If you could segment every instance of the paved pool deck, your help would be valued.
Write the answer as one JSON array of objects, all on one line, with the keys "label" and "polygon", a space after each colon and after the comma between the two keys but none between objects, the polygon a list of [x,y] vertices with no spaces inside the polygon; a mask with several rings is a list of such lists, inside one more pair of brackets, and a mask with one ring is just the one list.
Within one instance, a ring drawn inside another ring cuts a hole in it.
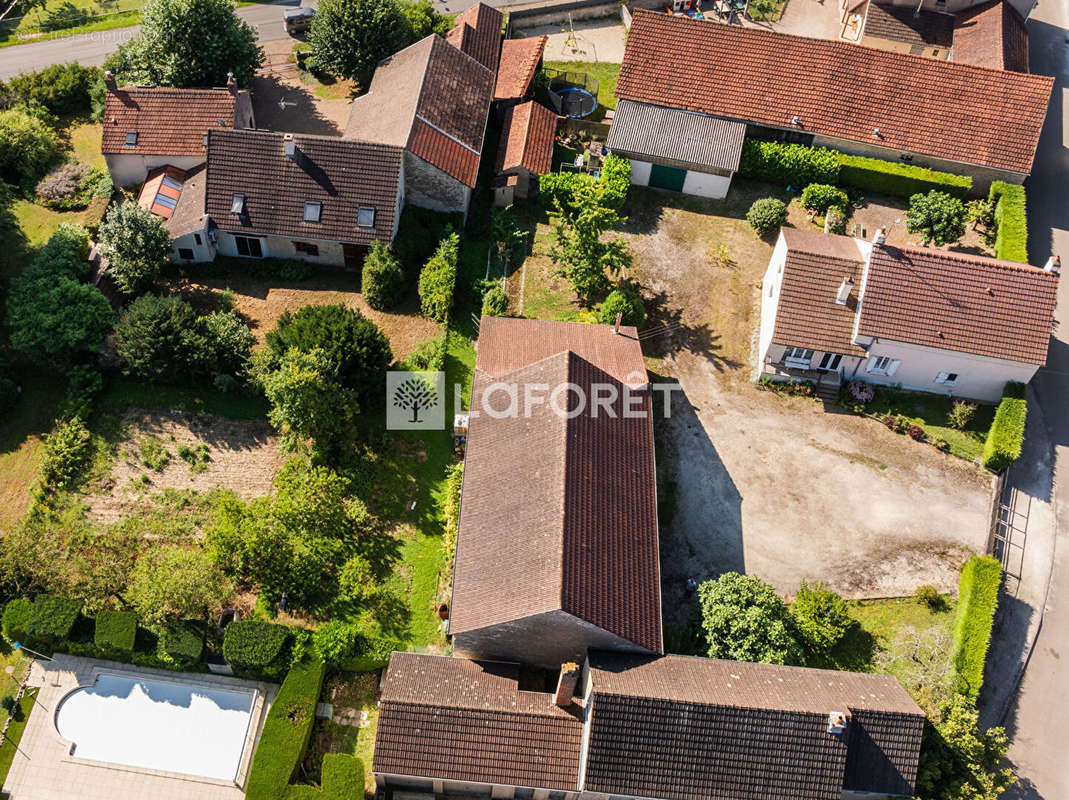
[{"label": "paved pool deck", "polygon": [[70,744],[59,735],[54,722],[55,709],[67,694],[80,686],[91,685],[101,671],[221,689],[258,690],[258,697],[249,729],[239,775],[242,782],[268,708],[277,692],[278,686],[204,673],[178,673],[101,660],[57,654],[53,661],[34,661],[28,681],[29,685],[40,689],[3,789],[14,800],[195,800],[242,800],[244,793],[240,785],[116,764],[81,761],[70,756]]}]

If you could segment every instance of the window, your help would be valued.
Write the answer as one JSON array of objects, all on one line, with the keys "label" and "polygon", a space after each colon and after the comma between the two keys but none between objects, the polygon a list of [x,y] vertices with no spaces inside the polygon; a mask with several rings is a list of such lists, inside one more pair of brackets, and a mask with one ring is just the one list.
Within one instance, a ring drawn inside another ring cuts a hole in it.
[{"label": "window", "polygon": [[782,361],[791,366],[800,366],[808,368],[816,352],[812,349],[808,349],[799,347],[786,347],[783,356]]},{"label": "window", "polygon": [[841,354],[836,354],[828,352],[823,354],[818,369],[828,371],[838,371],[842,358]]},{"label": "window", "polygon": [[263,257],[262,245],[260,239],[241,236],[234,236],[236,247],[239,255],[248,257],[261,258]]},{"label": "window", "polygon": [[939,372],[935,379],[935,382],[947,386],[953,386],[956,382],[958,378],[958,374],[949,372]]},{"label": "window", "polygon": [[375,209],[363,207],[358,209],[357,227],[370,228],[374,227],[375,221]]},{"label": "window", "polygon": [[533,800],[534,794],[533,788],[517,787],[515,788],[514,795],[515,800]]},{"label": "window", "polygon": [[870,373],[889,376],[889,377],[894,375],[901,361],[885,356],[877,356],[869,359],[866,369]]},{"label": "window", "polygon": [[293,244],[296,252],[315,257],[319,256],[319,250],[318,245],[299,241],[294,241]]},{"label": "window", "polygon": [[313,223],[319,223],[321,215],[321,203],[315,202],[306,202],[304,209],[304,222]]},{"label": "window", "polygon": [[128,146],[136,146],[138,139],[138,133],[135,131],[127,131],[125,138],[125,144]]},{"label": "window", "polygon": [[198,233],[194,233],[194,240],[196,245],[200,246],[203,244],[201,235]]},{"label": "window", "polygon": [[245,211],[245,195],[234,195],[232,202],[231,213],[233,214],[242,215]]},{"label": "window", "polygon": [[193,250],[186,248],[179,248],[178,251],[179,258],[185,260],[194,260],[194,255]]}]

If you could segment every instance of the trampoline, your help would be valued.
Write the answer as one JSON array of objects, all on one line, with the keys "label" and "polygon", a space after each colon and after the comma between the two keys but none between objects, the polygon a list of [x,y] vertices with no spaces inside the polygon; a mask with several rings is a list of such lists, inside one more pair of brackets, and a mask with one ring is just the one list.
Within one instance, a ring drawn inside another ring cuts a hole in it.
[{"label": "trampoline", "polygon": [[575,119],[584,118],[592,114],[598,106],[598,95],[599,85],[597,80],[588,74],[579,72],[567,72],[548,68],[543,70],[548,78],[548,95],[555,112],[559,115]]}]

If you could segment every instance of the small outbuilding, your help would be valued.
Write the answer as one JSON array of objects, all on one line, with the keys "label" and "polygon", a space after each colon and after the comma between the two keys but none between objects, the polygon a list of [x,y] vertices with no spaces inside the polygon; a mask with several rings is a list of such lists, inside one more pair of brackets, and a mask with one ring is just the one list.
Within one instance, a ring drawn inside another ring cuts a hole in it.
[{"label": "small outbuilding", "polygon": [[[537,188],[538,176],[551,171],[554,142],[559,118],[549,109],[531,100],[518,106],[509,107],[506,111],[497,157],[496,170],[497,177],[506,179],[495,181],[495,204],[506,205],[512,202],[513,196],[526,198],[532,195]],[[505,202],[499,202],[499,185],[507,188]]]}]

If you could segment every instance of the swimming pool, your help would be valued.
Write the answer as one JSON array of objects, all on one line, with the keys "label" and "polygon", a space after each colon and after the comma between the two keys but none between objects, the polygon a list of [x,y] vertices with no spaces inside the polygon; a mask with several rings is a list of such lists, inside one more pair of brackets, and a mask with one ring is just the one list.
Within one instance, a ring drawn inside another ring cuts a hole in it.
[{"label": "swimming pool", "polygon": [[93,685],[74,690],[62,700],[55,714],[56,729],[63,738],[74,743],[72,755],[79,758],[223,780],[234,780],[240,766],[248,729],[256,697],[256,691],[209,688],[131,676],[100,674]]}]

